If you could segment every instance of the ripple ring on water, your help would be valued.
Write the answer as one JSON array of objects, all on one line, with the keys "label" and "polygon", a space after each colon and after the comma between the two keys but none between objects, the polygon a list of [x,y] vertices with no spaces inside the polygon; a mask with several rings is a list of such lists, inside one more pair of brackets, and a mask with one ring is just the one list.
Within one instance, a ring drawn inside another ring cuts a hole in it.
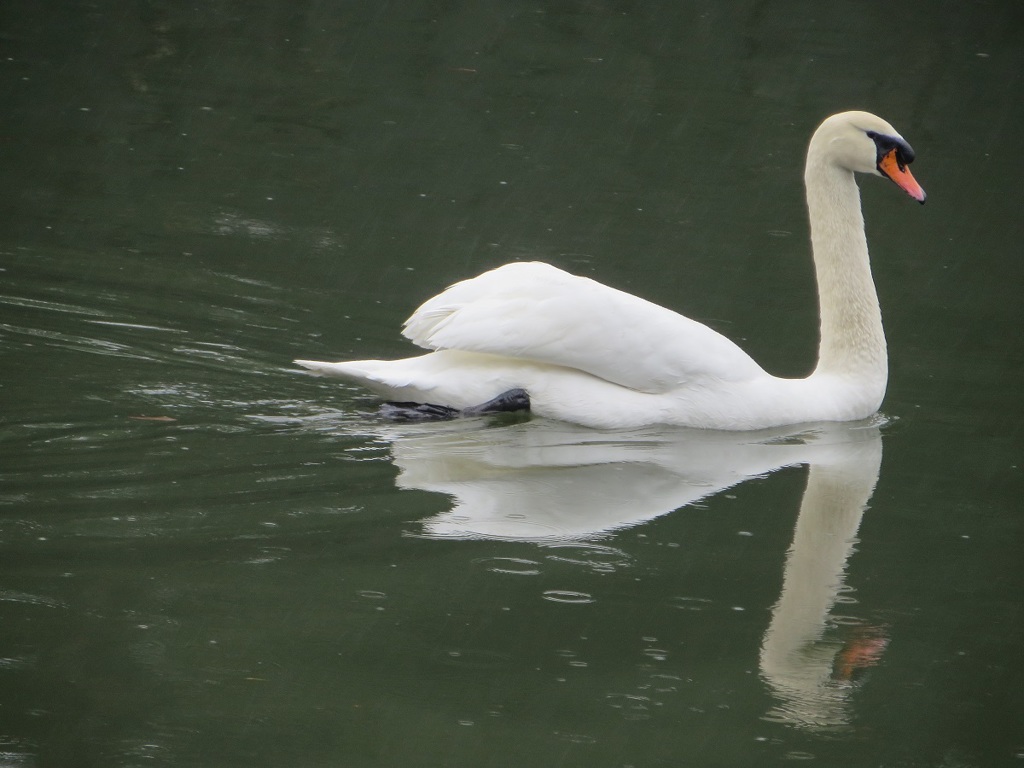
[{"label": "ripple ring on water", "polygon": [[593,596],[587,593],[567,590],[548,590],[543,593],[542,597],[549,601],[567,604],[586,604],[595,602],[596,600]]}]

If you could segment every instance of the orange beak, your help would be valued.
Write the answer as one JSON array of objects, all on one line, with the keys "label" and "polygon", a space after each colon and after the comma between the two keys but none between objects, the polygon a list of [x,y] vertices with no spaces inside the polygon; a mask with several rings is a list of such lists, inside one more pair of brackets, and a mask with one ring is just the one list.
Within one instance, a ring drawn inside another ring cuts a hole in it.
[{"label": "orange beak", "polygon": [[926,201],[926,193],[914,178],[907,165],[902,165],[898,162],[895,147],[883,156],[877,165],[879,171],[895,183],[909,195],[922,204]]}]

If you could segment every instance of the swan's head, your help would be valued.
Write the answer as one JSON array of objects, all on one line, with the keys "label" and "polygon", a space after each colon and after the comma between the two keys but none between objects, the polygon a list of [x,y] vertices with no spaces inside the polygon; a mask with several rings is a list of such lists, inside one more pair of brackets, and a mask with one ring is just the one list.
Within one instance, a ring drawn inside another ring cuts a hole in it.
[{"label": "swan's head", "polygon": [[816,156],[833,165],[855,172],[870,173],[890,179],[914,199],[923,204],[927,195],[911,174],[909,168],[915,157],[913,149],[888,122],[868,112],[850,111],[830,116],[816,130],[809,147],[809,158]]}]

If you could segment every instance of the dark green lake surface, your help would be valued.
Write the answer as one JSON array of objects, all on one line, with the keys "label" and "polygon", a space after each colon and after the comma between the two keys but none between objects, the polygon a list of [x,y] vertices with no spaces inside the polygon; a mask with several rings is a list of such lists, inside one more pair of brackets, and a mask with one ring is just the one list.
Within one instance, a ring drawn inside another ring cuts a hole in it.
[{"label": "dark green lake surface", "polygon": [[[1018,3],[283,2],[7,2],[0,7],[0,766],[760,766],[805,761],[830,766],[991,766],[1024,764],[1024,542],[1021,152],[1024,120],[1024,8]],[[915,174],[930,196],[922,209],[881,179],[862,180],[867,228],[890,347],[890,390],[878,420],[740,435],[657,429],[607,434],[534,419],[398,427],[379,420],[369,394],[296,371],[289,361],[410,355],[398,328],[415,305],[454,281],[514,259],[543,259],[682,311],[733,337],[773,373],[802,376],[814,365],[816,311],[800,176],[807,139],[823,116],[856,107],[888,118],[917,149]]]}]

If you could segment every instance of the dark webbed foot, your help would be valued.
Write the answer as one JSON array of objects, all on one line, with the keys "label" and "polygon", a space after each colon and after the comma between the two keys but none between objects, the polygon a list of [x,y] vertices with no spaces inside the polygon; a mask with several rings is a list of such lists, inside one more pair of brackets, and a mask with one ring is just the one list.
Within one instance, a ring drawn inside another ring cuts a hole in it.
[{"label": "dark webbed foot", "polygon": [[525,411],[530,410],[530,399],[528,394],[524,389],[516,388],[502,393],[493,399],[480,405],[464,409],[461,415],[468,416]]},{"label": "dark webbed foot", "polygon": [[491,400],[479,405],[460,410],[446,406],[427,403],[405,402],[386,402],[380,408],[380,415],[390,420],[405,421],[449,420],[463,416],[468,417],[530,410],[530,401],[528,393],[524,389],[517,388],[504,392]]}]

